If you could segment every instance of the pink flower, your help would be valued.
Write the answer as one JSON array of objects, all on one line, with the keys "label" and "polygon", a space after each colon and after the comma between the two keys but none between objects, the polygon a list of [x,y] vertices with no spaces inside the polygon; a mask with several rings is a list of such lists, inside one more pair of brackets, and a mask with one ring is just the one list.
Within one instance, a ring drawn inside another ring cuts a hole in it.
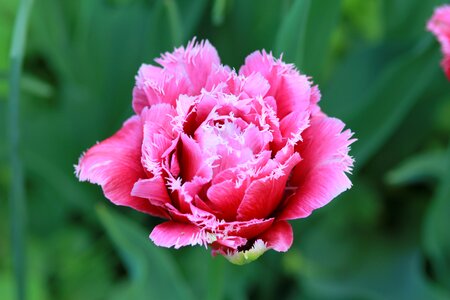
[{"label": "pink flower", "polygon": [[434,13],[432,17],[428,22],[427,27],[428,31],[432,32],[436,37],[440,43],[441,47],[444,57],[441,62],[441,65],[448,79],[450,80],[450,5],[444,5],[437,8]]},{"label": "pink flower", "polygon": [[126,206],[168,220],[153,229],[150,238],[158,246],[179,248],[188,245],[209,245],[215,254],[222,254],[234,263],[241,264],[255,259],[268,249],[285,252],[292,246],[293,232],[288,220],[307,217],[313,210],[325,205],[352,185],[345,173],[351,170],[353,160],[348,154],[352,133],[344,128],[344,123],[321,112],[318,103],[321,94],[316,86],[312,86],[310,79],[296,70],[293,65],[287,64],[265,52],[255,52],[248,56],[239,73],[221,64],[215,48],[207,41],[196,44],[194,39],[186,48],[179,48],[155,61],[162,66],[143,65],[138,73],[133,94],[133,106],[135,113],[116,134],[88,150],[80,159],[76,172],[79,179],[101,185],[106,197],[116,204]]}]

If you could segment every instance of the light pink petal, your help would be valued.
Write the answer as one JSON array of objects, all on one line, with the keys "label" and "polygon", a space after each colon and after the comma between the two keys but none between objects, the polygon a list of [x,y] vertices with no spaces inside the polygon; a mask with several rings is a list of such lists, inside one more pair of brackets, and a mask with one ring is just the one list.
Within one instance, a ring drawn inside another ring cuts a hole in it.
[{"label": "light pink petal", "polygon": [[[202,41],[198,44],[194,39],[187,45],[186,49],[182,47],[178,48],[172,53],[166,53],[160,58],[155,61],[164,67],[165,71],[174,74],[183,74],[188,82],[189,89],[188,93],[191,95],[197,95],[200,93],[201,89],[205,87],[210,78],[216,76],[219,81],[222,77],[223,68],[217,71],[220,65],[220,59],[215,48],[207,41]],[[213,83],[209,81],[209,85],[213,86]]]},{"label": "light pink petal", "polygon": [[231,220],[235,219],[237,210],[244,196],[247,185],[243,184],[237,187],[234,181],[230,180],[226,180],[221,182],[217,184],[214,184],[208,189],[207,194],[208,199],[213,203],[213,209],[219,212],[218,216],[226,220]]},{"label": "light pink petal", "polygon": [[154,177],[150,179],[143,179],[139,180],[135,183],[131,192],[131,195],[134,196],[149,199],[152,204],[157,205],[162,205],[171,201],[167,191],[164,180],[159,175],[158,177]]},{"label": "light pink petal", "polygon": [[345,173],[350,171],[353,163],[352,157],[348,157],[349,145],[355,140],[351,139],[352,133],[348,130],[342,132],[345,125],[340,120],[326,117],[327,118],[313,118],[310,127],[304,131],[303,136],[304,140],[300,145],[298,149],[303,160],[293,169],[291,179],[288,185],[297,188],[297,192],[287,199],[286,204],[279,218],[282,219],[294,219],[308,216],[315,209],[325,205],[342,192],[351,187],[351,183]]},{"label": "light pink petal", "polygon": [[243,138],[244,140],[245,146],[251,149],[253,153],[253,154],[257,154],[264,150],[268,150],[268,145],[272,140],[273,139],[272,134],[268,131],[262,131],[258,128],[252,124],[249,125],[245,130],[243,134]]},{"label": "light pink petal", "polygon": [[450,80],[450,5],[442,5],[436,9],[432,17],[427,24],[427,29],[434,34],[440,43],[441,47],[444,57],[442,61],[441,60],[441,65],[448,79]]},{"label": "light pink petal", "polygon": [[103,191],[106,197],[114,203],[118,205],[122,205],[131,207],[137,210],[158,216],[164,216],[160,209],[153,206],[145,199],[131,196],[131,191],[135,182],[142,178],[146,178],[147,176],[141,165],[142,126],[139,117],[133,116],[125,122],[123,126],[116,134],[91,148],[80,159],[76,171],[78,178],[82,181],[88,181],[102,186]]},{"label": "light pink petal", "polygon": [[169,221],[164,223],[157,225],[153,230],[150,235],[150,239],[158,246],[167,247],[173,247],[177,249],[184,246],[190,245],[192,246],[204,243],[200,237],[200,229],[196,226],[192,224],[179,223],[177,222]]},{"label": "light pink petal", "polygon": [[[259,52],[261,51],[255,51],[246,57],[244,65],[240,69],[238,73],[247,76],[249,76],[254,73],[259,73],[266,78],[271,77],[271,74],[274,68],[275,60],[272,55],[265,52],[266,51]],[[271,85],[277,82],[269,82]],[[271,79],[276,79],[275,77]]]},{"label": "light pink petal", "polygon": [[304,130],[309,126],[309,112],[303,111],[305,112],[297,112],[297,111],[289,114],[281,120],[280,125],[280,130],[283,137],[290,140],[294,143],[296,143],[302,139],[301,135]]},{"label": "light pink petal", "polygon": [[282,198],[286,184],[291,171],[300,160],[298,153],[294,153],[284,165],[278,165],[269,176],[254,181],[250,184],[238,209],[237,220],[263,219],[271,215],[278,206]]},{"label": "light pink petal", "polygon": [[248,96],[253,98],[259,96],[263,97],[266,95],[270,88],[269,82],[259,73],[254,73],[246,77],[243,83],[242,89]]},{"label": "light pink petal", "polygon": [[173,118],[177,115],[176,109],[170,105],[165,103],[160,103],[162,104],[157,104],[153,105],[147,109],[143,110],[141,117],[144,123],[144,124],[153,125],[155,133],[160,133],[165,135],[169,137],[173,136],[172,122]]},{"label": "light pink petal", "polygon": [[279,252],[286,252],[291,246],[293,242],[293,233],[291,225],[285,221],[277,221],[266,231],[259,237],[266,243],[267,247]]},{"label": "light pink petal", "polygon": [[444,54],[450,54],[450,5],[444,5],[437,8],[434,13],[432,17],[427,24],[427,29],[434,34],[442,46],[442,50]]},{"label": "light pink petal", "polygon": [[[143,108],[149,106],[150,102],[147,96],[146,90],[148,85],[148,81],[150,80],[154,82],[162,82],[164,76],[163,71],[160,67],[156,67],[151,65],[147,65],[143,64],[140,68],[136,77],[136,84],[133,90],[133,99],[132,104],[134,111],[139,115]],[[160,99],[154,99],[152,103],[157,101]]]}]

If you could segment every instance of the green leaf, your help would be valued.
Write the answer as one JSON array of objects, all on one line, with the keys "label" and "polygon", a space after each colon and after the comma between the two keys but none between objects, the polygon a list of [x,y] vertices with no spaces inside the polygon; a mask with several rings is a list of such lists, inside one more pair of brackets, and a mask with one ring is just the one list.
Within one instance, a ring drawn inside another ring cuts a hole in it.
[{"label": "green leaf", "polygon": [[386,180],[389,184],[396,185],[400,185],[419,182],[429,179],[434,180],[440,178],[444,172],[446,157],[444,151],[434,151],[432,152],[428,152],[416,155],[408,158],[388,173],[387,172]]},{"label": "green leaf", "polygon": [[450,208],[450,144],[446,154],[446,159],[444,165],[445,169],[438,189],[431,205],[427,213],[424,225],[423,237],[424,245],[427,254],[428,254],[432,264],[433,270],[438,281],[440,283],[448,289],[450,289],[450,234],[449,236],[450,220],[449,216]]},{"label": "green leaf", "polygon": [[296,0],[294,3],[281,24],[278,32],[276,36],[275,49],[276,54],[284,53],[284,61],[295,63],[298,68],[302,70],[306,43],[306,28],[309,15],[311,0]]},{"label": "green leaf", "polygon": [[182,13],[181,16],[182,26],[184,30],[183,33],[185,34],[182,36],[183,42],[185,42],[193,38],[194,32],[199,24],[202,20],[202,16],[207,7],[208,0],[194,0],[190,1],[178,1],[178,5],[179,9]]},{"label": "green leaf", "polygon": [[364,1],[356,0],[344,0],[344,8],[346,16],[352,24],[356,30],[360,32],[363,37],[369,41],[374,42],[380,39],[382,35],[383,29],[383,19],[381,18],[382,14],[382,5],[381,1],[377,0],[368,0]]},{"label": "green leaf", "polygon": [[324,78],[325,72],[328,71],[327,66],[330,64],[327,64],[332,48],[330,47],[332,34],[335,30],[338,23],[341,12],[341,0],[314,0],[310,2],[309,13],[306,24],[304,42],[304,57],[303,64],[297,67],[301,67],[300,71],[308,76],[312,76],[315,83],[320,85]]},{"label": "green leaf", "polygon": [[227,0],[215,0],[214,3],[212,11],[212,20],[213,24],[217,26],[222,24],[223,21],[225,17],[225,12],[227,4]]},{"label": "green leaf", "polygon": [[10,161],[11,179],[9,194],[11,214],[10,219],[12,234],[13,262],[16,283],[17,299],[21,300],[26,298],[26,258],[25,254],[26,248],[25,242],[26,208],[25,182],[23,174],[22,161],[20,154],[21,150],[19,126],[20,81],[22,74],[23,63],[29,18],[33,4],[33,0],[24,0],[20,2],[14,26],[10,54],[10,66],[8,114],[8,140],[10,148],[9,157]]},{"label": "green leaf", "polygon": [[123,296],[131,297],[126,299],[193,299],[192,292],[180,272],[172,257],[168,253],[168,249],[159,248],[152,244],[148,237],[148,233],[144,230],[129,220],[122,216],[120,216],[104,206],[99,206],[97,211],[101,221],[115,245],[123,260],[126,266],[130,276],[130,284]]},{"label": "green leaf", "polygon": [[[446,300],[449,294],[428,282],[421,270],[421,258],[418,251],[410,251],[395,247],[390,249],[386,249],[385,245],[371,245],[371,249],[359,247],[359,251],[365,251],[365,256],[363,261],[359,260],[355,262],[348,261],[349,265],[349,269],[338,272],[331,276],[330,275],[322,276],[314,274],[307,274],[303,279],[303,285],[307,292],[307,294],[314,295],[315,299],[357,299],[390,300],[402,299],[419,300],[427,299]],[[386,240],[378,242],[386,244]]]},{"label": "green leaf", "polygon": [[182,23],[180,18],[178,6],[176,1],[174,0],[164,0],[164,5],[168,15],[168,21],[170,29],[172,41],[172,44],[177,46],[181,44],[182,40],[182,38],[184,35],[183,29],[181,23]]},{"label": "green leaf", "polygon": [[356,133],[355,135],[359,140],[351,147],[356,160],[356,169],[361,168],[368,160],[383,144],[399,125],[433,79],[437,73],[439,66],[438,62],[440,54],[436,48],[430,47],[429,38],[422,40],[421,42],[406,55],[397,60],[391,65],[385,69],[378,80],[374,82],[371,88],[367,93],[366,99],[361,99],[362,103],[367,104],[358,113],[353,114],[351,119],[348,122],[348,126]]}]

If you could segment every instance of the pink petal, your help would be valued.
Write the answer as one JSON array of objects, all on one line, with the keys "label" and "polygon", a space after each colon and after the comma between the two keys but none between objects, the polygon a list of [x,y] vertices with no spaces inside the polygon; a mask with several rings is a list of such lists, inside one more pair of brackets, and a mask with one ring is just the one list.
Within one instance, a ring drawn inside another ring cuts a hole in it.
[{"label": "pink petal", "polygon": [[441,62],[441,65],[449,81],[450,81],[450,54],[446,54],[448,55],[445,55]]},{"label": "pink petal", "polygon": [[214,249],[221,249],[222,251],[219,250],[219,252],[224,254],[227,252],[223,251],[224,247],[227,250],[234,249],[232,250],[237,250],[239,246],[243,246],[247,243],[247,239],[237,236],[228,236],[217,240],[212,243],[211,247]]},{"label": "pink petal", "polygon": [[337,119],[325,117],[326,118],[313,118],[310,127],[303,132],[304,141],[298,145],[300,145],[298,150],[303,159],[293,170],[289,186],[298,188],[295,194],[288,198],[279,219],[294,219],[308,216],[315,209],[325,205],[342,192],[351,187],[351,183],[344,172],[350,172],[353,162],[352,158],[348,156],[349,146],[355,139],[351,139],[352,133],[348,130],[341,132],[346,125]]},{"label": "pink petal", "polygon": [[140,68],[136,77],[136,85],[133,91],[133,108],[136,113],[140,114],[144,107],[149,107],[155,104],[166,103],[175,106],[175,102],[179,95],[187,93],[189,88],[188,80],[178,73],[171,74],[160,68],[150,65],[144,65]]},{"label": "pink petal", "polygon": [[249,76],[253,73],[260,73],[270,83],[270,89],[267,95],[274,97],[277,103],[277,114],[280,119],[294,111],[304,111],[310,106],[311,98],[311,83],[306,75],[301,75],[292,65],[286,64],[263,51],[263,52],[256,51],[248,56],[245,61],[245,65],[241,67],[240,74]]},{"label": "pink petal", "polygon": [[139,117],[133,116],[125,122],[123,126],[116,134],[91,148],[80,159],[76,171],[78,178],[82,181],[88,181],[102,186],[105,196],[115,204],[127,206],[157,216],[166,216],[159,208],[153,206],[145,199],[131,196],[131,191],[136,181],[147,176],[141,165],[142,126]]},{"label": "pink petal", "polygon": [[158,246],[167,247],[174,247],[177,249],[184,246],[190,245],[192,246],[203,243],[203,241],[200,237],[200,229],[196,226],[192,224],[179,223],[170,221],[158,225],[154,228],[150,235],[150,239]]},{"label": "pink petal", "polygon": [[450,54],[450,5],[442,5],[436,9],[431,19],[428,21],[427,26],[428,31],[432,32],[436,37],[442,46],[442,50],[444,54]]},{"label": "pink petal", "polygon": [[450,80],[450,5],[442,5],[436,9],[432,17],[427,24],[427,29],[434,34],[440,43],[441,47],[444,57],[442,61],[441,60],[441,65],[448,79]]},{"label": "pink petal", "polygon": [[298,72],[290,72],[282,76],[282,79],[278,88],[274,94],[274,96],[277,101],[277,114],[280,119],[294,111],[304,111],[308,108],[310,104],[311,88],[311,84],[306,76],[298,74]]},{"label": "pink petal", "polygon": [[167,191],[164,180],[160,176],[149,179],[141,179],[136,182],[133,187],[131,194],[133,196],[149,199],[151,204],[158,205],[162,205],[171,201]]},{"label": "pink petal", "polygon": [[291,246],[293,242],[293,233],[291,225],[285,221],[276,222],[266,231],[259,237],[266,243],[268,248],[271,248],[279,252],[286,252]]},{"label": "pink petal", "polygon": [[159,175],[165,152],[172,146],[174,135],[172,132],[172,127],[170,123],[175,113],[175,109],[167,104],[157,104],[148,108],[144,108],[141,115],[142,120],[144,124],[143,132],[142,153],[142,163],[146,169],[154,175]]},{"label": "pink petal", "polygon": [[280,166],[277,168],[273,169],[274,173],[264,178],[253,181],[248,188],[238,210],[237,220],[241,220],[262,219],[267,217],[273,213],[278,206],[282,198],[287,181],[291,171],[300,160],[298,153],[294,153],[288,160],[284,166]]},{"label": "pink petal", "polygon": [[133,99],[132,104],[134,111],[139,115],[143,108],[150,105],[149,99],[147,97],[145,90],[147,87],[146,81],[153,78],[153,81],[163,81],[163,73],[161,68],[150,65],[143,64],[140,68],[136,77],[136,84],[133,90]]},{"label": "pink petal", "polygon": [[177,201],[173,201],[177,204],[179,211],[184,212],[190,212],[191,210],[190,204],[207,183],[210,181],[210,178],[206,178],[201,176],[195,176],[189,181],[184,183],[181,188],[178,192],[178,197]]}]

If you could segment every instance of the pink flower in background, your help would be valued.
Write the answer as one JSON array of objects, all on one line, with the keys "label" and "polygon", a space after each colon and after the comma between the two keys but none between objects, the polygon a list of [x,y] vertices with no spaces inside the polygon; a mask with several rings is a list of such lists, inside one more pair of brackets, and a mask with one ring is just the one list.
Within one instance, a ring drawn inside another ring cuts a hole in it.
[{"label": "pink flower in background", "polygon": [[179,248],[188,245],[209,245],[215,254],[222,254],[234,263],[241,264],[254,260],[268,249],[285,252],[292,246],[293,232],[288,220],[307,217],[313,210],[325,205],[352,185],[346,175],[351,169],[354,160],[348,155],[350,145],[354,140],[351,133],[340,120],[328,117],[322,113],[318,104],[320,93],[307,76],[300,74],[293,65],[287,64],[265,52],[255,52],[248,56],[238,73],[221,63],[215,48],[207,41],[198,44],[193,41],[185,48],[178,48],[172,53],[167,53],[155,61],[161,66],[144,65],[139,69],[133,94],[133,108],[136,114],[126,121],[116,134],[91,148],[81,157],[76,171],[79,179],[101,185],[106,197],[116,204],[126,206],[168,220],[153,229],[150,238],[158,246]]},{"label": "pink flower in background", "polygon": [[436,9],[432,17],[428,22],[427,29],[435,35],[440,43],[442,51],[444,56],[441,62],[441,65],[445,72],[448,79],[450,80],[450,5],[444,5]]}]

